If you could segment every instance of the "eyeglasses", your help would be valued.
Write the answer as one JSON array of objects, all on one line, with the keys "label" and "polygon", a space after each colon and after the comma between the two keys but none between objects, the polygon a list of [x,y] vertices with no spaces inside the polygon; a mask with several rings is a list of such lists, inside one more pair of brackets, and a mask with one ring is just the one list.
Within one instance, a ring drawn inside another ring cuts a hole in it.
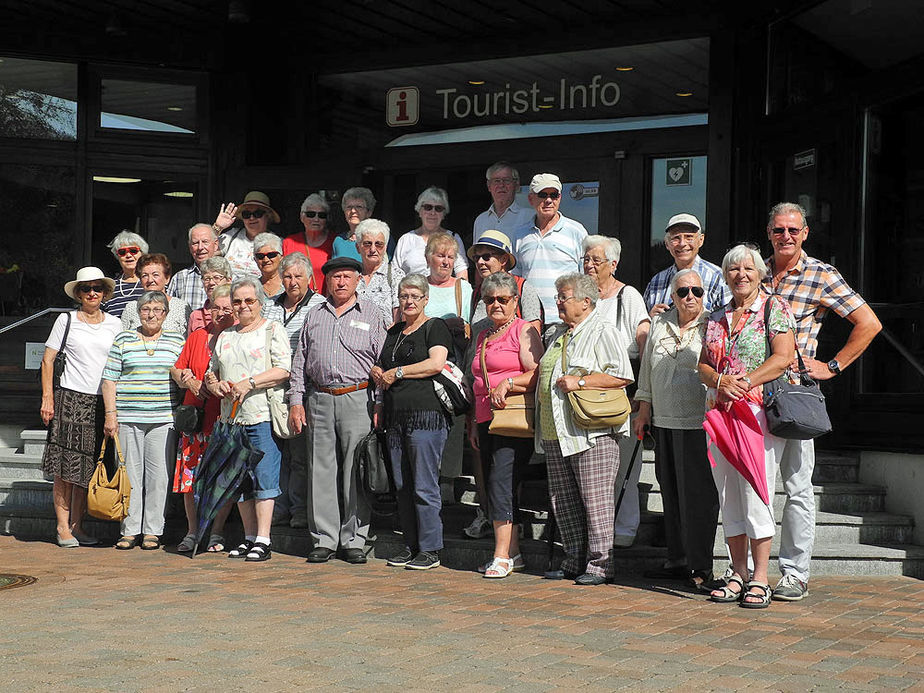
[{"label": "eyeglasses", "polygon": [[399,301],[406,302],[411,301],[409,302],[418,303],[428,297],[421,295],[412,295],[403,293],[398,295]]},{"label": "eyeglasses", "polygon": [[266,259],[274,259],[280,255],[280,253],[276,251],[269,251],[271,252],[262,253],[258,252],[254,254],[254,258],[259,261]]},{"label": "eyeglasses", "polygon": [[595,258],[592,256],[588,256],[586,255],[582,257],[582,262],[585,264],[593,264],[595,267],[609,261],[607,258]]},{"label": "eyeglasses", "polygon": [[560,198],[560,192],[556,191],[548,192],[541,192],[535,193],[537,197],[544,200],[547,199],[552,199],[554,200]]},{"label": "eyeglasses", "polygon": [[487,252],[485,253],[477,253],[473,255],[474,261],[482,260],[486,262],[490,261],[493,258],[499,258],[500,254],[493,252]]},{"label": "eyeglasses", "polygon": [[209,311],[214,315],[232,315],[232,308],[220,308],[216,306],[210,306]]},{"label": "eyeglasses", "polygon": [[246,220],[252,218],[259,219],[263,217],[266,213],[266,211],[262,209],[256,209],[254,210],[242,210],[240,214],[242,219]]},{"label": "eyeglasses", "polygon": [[688,243],[692,244],[700,234],[696,232],[694,233],[679,233],[673,234],[668,237],[667,242],[672,245],[677,245],[683,243]]},{"label": "eyeglasses", "polygon": [[252,306],[258,302],[256,298],[247,298],[245,299],[232,299],[232,305],[236,307],[240,307],[244,305]]},{"label": "eyeglasses", "polygon": [[152,316],[158,316],[166,313],[166,309],[159,307],[144,307],[139,310],[139,315]]},{"label": "eyeglasses", "polygon": [[301,213],[307,218],[313,218],[317,217],[320,219],[327,219],[329,213],[321,211],[308,210]]},{"label": "eyeglasses", "polygon": [[98,284],[79,284],[77,287],[77,291],[81,293],[86,293],[93,292],[101,294],[105,292],[105,286]]},{"label": "eyeglasses", "polygon": [[791,236],[795,236],[799,234],[806,227],[804,226],[798,228],[790,227],[776,227],[772,228],[772,233],[777,236],[781,236],[788,233]]},{"label": "eyeglasses", "polygon": [[141,252],[140,248],[136,246],[127,246],[119,248],[116,252],[119,257],[123,257],[129,254],[137,254]]},{"label": "eyeglasses", "polygon": [[362,248],[367,249],[374,247],[380,250],[385,248],[386,244],[382,241],[375,241],[377,242],[369,241],[362,241],[360,245]]},{"label": "eyeglasses", "polygon": [[443,205],[437,205],[426,203],[421,205],[421,208],[425,211],[429,211],[427,212],[434,211],[440,213],[444,212],[445,208]]},{"label": "eyeglasses", "polygon": [[555,297],[556,304],[562,304],[566,303],[570,300],[575,299],[574,295],[570,296],[564,296],[560,294]]},{"label": "eyeglasses", "polygon": [[203,283],[207,283],[214,284],[229,280],[230,279],[222,275],[212,274],[207,274],[202,276]]},{"label": "eyeglasses", "polygon": [[[363,211],[367,209],[366,205],[360,204],[347,204],[343,206],[343,210],[352,211]],[[326,217],[321,217],[324,218]]]},{"label": "eyeglasses", "polygon": [[509,185],[514,183],[517,179],[509,177],[502,178],[493,178],[488,181],[490,185]]},{"label": "eyeglasses", "polygon": [[503,306],[507,306],[514,297],[515,296],[486,296],[482,299],[486,306],[491,306],[496,302]]},{"label": "eyeglasses", "polygon": [[687,297],[691,291],[696,298],[701,298],[704,294],[704,288],[697,286],[684,286],[678,288],[675,290],[678,297],[682,299]]}]

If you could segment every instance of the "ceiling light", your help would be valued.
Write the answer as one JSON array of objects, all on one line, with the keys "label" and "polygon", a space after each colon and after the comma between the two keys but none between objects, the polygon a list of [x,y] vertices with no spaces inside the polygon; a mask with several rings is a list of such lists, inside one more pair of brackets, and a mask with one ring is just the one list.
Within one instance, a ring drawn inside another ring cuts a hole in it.
[{"label": "ceiling light", "polygon": [[691,92],[677,92],[676,91],[675,96],[680,97],[689,97],[693,95],[693,93]]},{"label": "ceiling light", "polygon": [[164,193],[164,196],[175,198],[193,198],[195,193],[184,191],[173,191]]},{"label": "ceiling light", "polygon": [[470,80],[467,82],[471,85],[472,85],[478,86],[486,84],[484,80]]},{"label": "ceiling light", "polygon": [[618,66],[614,69],[621,72],[626,72],[634,70],[634,66]]},{"label": "ceiling light", "polygon": [[143,179],[122,177],[106,176],[93,176],[93,182],[126,184],[135,183],[139,183]]},{"label": "ceiling light", "polygon": [[173,112],[179,112],[183,110],[183,108],[182,107],[174,106],[170,106],[166,108],[168,109],[166,110]]}]

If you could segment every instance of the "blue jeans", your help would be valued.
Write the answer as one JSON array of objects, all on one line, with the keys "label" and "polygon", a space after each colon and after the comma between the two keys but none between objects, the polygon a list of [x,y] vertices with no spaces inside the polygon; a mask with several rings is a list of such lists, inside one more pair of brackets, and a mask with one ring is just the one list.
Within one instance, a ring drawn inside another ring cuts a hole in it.
[{"label": "blue jeans", "polygon": [[279,481],[280,476],[281,454],[272,434],[272,424],[268,421],[244,426],[245,432],[249,440],[255,449],[264,452],[263,457],[257,464],[254,470],[254,484],[251,489],[243,492],[238,501],[273,499],[280,495],[281,491]]},{"label": "blue jeans", "polygon": [[447,427],[433,430],[414,429],[398,423],[389,427],[388,442],[398,498],[398,511],[406,545],[414,554],[420,551],[435,552],[443,548],[439,475],[441,457],[448,433]]}]

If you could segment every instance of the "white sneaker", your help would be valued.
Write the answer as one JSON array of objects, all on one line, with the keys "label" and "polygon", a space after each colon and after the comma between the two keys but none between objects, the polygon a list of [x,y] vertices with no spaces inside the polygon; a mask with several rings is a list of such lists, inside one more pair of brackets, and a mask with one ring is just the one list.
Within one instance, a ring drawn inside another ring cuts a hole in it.
[{"label": "white sneaker", "polygon": [[463,529],[463,533],[465,537],[475,539],[487,537],[493,533],[493,526],[479,506],[476,512],[476,516],[470,525]]}]

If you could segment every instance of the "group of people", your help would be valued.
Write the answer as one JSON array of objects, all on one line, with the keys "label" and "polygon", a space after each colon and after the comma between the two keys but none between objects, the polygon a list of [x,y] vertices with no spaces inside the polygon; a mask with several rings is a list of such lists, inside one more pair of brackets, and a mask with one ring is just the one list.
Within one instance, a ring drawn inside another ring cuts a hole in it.
[{"label": "group of people", "polygon": [[[299,212],[304,231],[282,238],[268,231],[280,218],[265,194],[251,191],[240,205],[223,204],[214,223],[193,225],[187,238],[194,264],[178,273],[137,234],[123,230],[110,245],[122,271],[114,279],[89,266],[64,288],[80,307],[58,319],[45,346],[42,415],[50,430],[43,468],[54,477],[58,543],[66,547],[95,542],[82,528],[86,489],[102,435],[120,437],[133,493],[117,548],[159,548],[168,489],[184,494],[189,529],[178,550],[195,549],[196,508],[191,493],[197,468],[218,418],[242,426],[252,447],[263,453],[238,504],[246,536],[238,546],[226,547],[222,529],[230,504],[217,516],[206,549],[254,562],[272,557],[271,526],[282,521],[311,533],[308,562],[366,563],[371,513],[354,467],[355,448],[374,426],[385,430],[405,548],[387,564],[419,571],[439,566],[443,541],[441,481],[460,475],[465,442],[477,454],[478,514],[466,534],[494,533],[495,553],[478,571],[495,580],[525,567],[520,550],[519,486],[535,453],[544,455],[551,503],[565,551],[559,575],[580,585],[600,585],[614,578],[614,548],[632,545],[639,523],[636,464],[617,517],[614,497],[622,461],[651,429],[657,441],[656,470],[664,503],[667,561],[648,576],[683,580],[719,601],[760,609],[774,599],[797,600],[806,595],[814,531],[813,443],[775,438],[767,429],[760,386],[792,371],[797,348],[815,379],[831,378],[861,355],[880,327],[874,313],[834,269],[802,251],[809,229],[803,208],[786,202],[771,209],[766,230],[774,253],[766,262],[755,247],[736,245],[717,266],[699,257],[705,233],[694,214],[676,214],[666,226],[664,242],[674,261],[640,292],[616,278],[622,245],[560,214],[562,181],[549,172],[530,179],[527,208],[515,200],[520,175],[510,163],[498,162],[485,172],[492,204],[474,223],[471,248],[442,226],[450,204],[444,189],[424,189],[415,205],[421,224],[394,242],[387,224],[372,217],[376,199],[367,188],[350,188],[340,202],[349,231],[337,236],[326,229],[331,206],[321,194],[308,195]],[[730,410],[740,399],[762,425],[768,487],[780,468],[785,493],[779,583],[771,590],[768,579],[769,548],[776,528],[772,505],[765,505],[703,431],[704,412],[713,407]],[[605,398],[632,385],[631,416],[588,426],[577,417],[575,394],[585,390]],[[815,359],[819,326],[831,309],[854,324],[849,339],[827,364]],[[186,404],[205,408],[202,429],[176,437],[172,411],[181,388]],[[720,509],[731,563],[723,579],[714,578],[712,550]],[[441,382],[454,372],[463,372],[473,405],[467,413],[453,404]],[[507,407],[522,409],[527,423],[514,431],[493,425]],[[287,404],[286,438],[274,434],[274,396]],[[52,376],[58,351],[68,357],[58,386]]]}]

